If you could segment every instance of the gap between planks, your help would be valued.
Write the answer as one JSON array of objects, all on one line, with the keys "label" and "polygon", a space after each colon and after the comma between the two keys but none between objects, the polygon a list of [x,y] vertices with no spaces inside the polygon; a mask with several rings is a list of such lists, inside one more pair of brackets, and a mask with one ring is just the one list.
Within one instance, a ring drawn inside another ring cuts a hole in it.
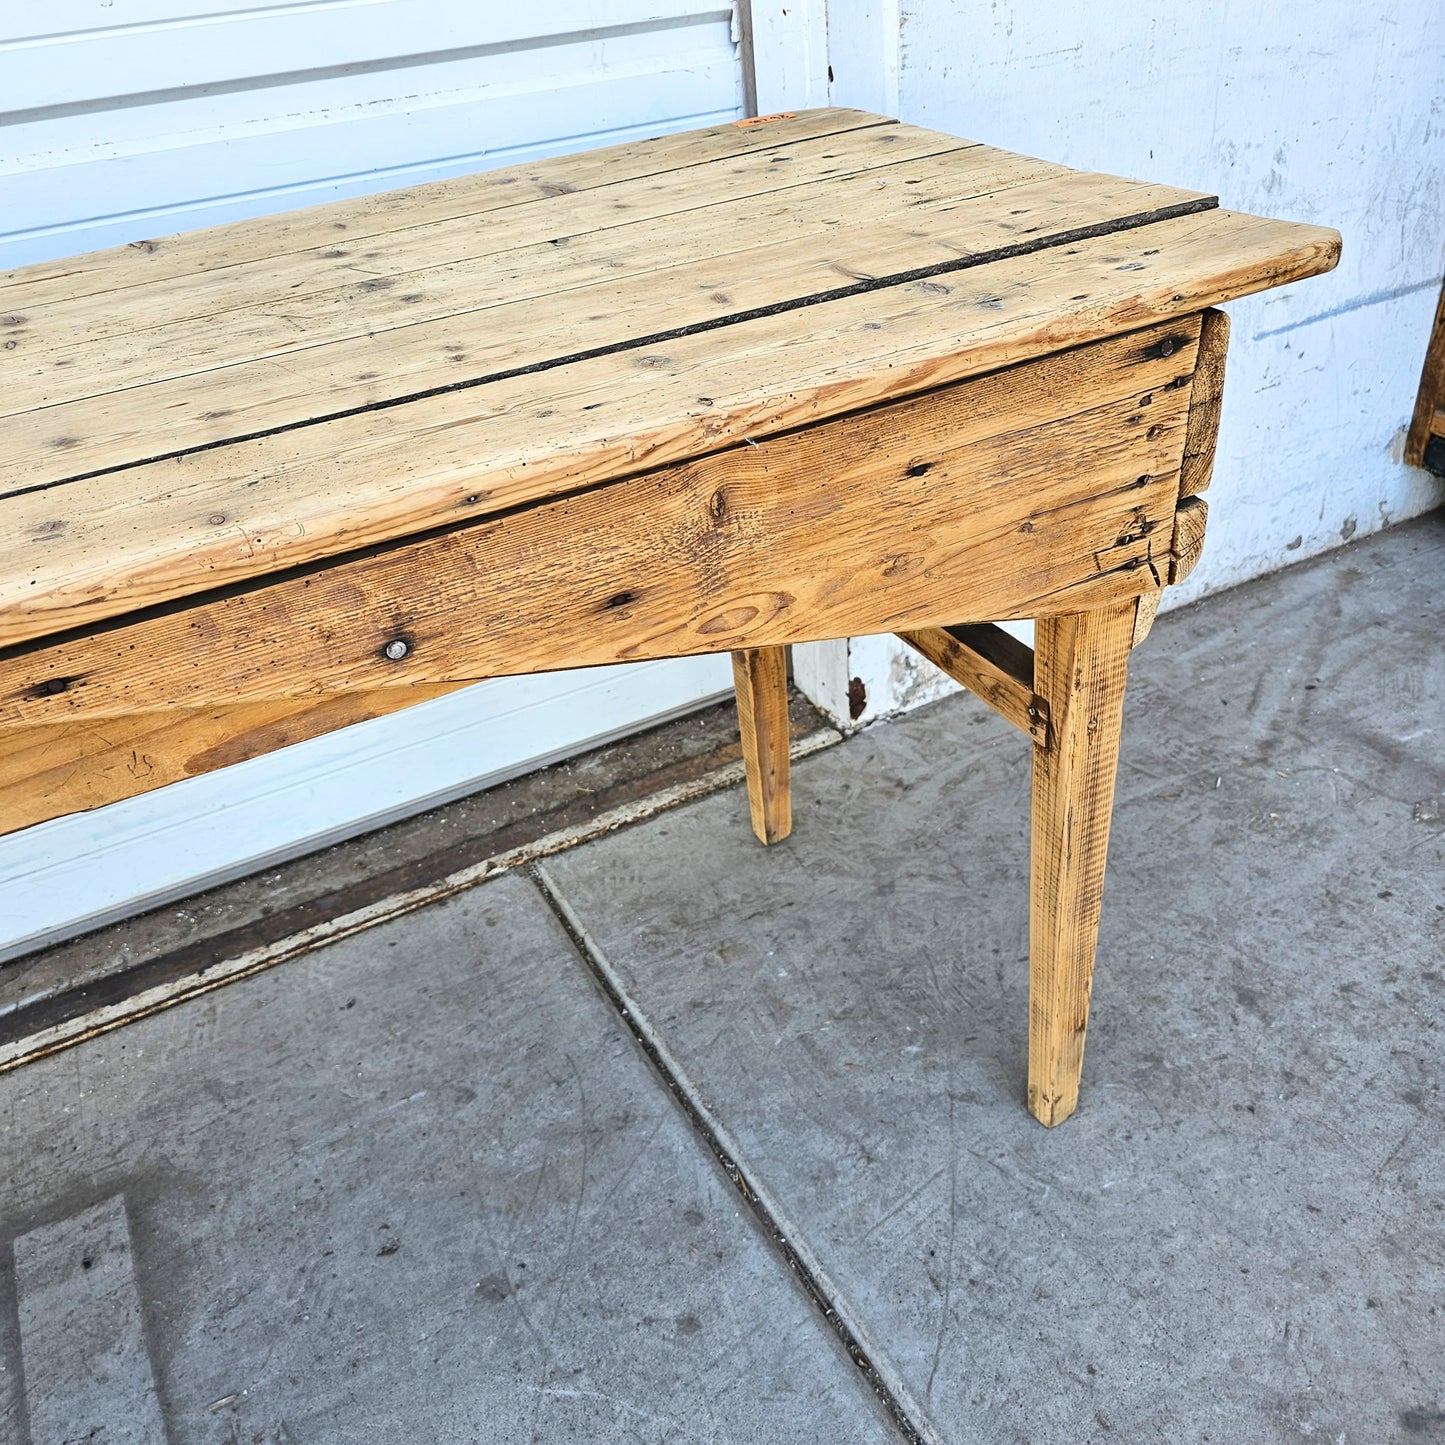
[{"label": "gap between planks", "polygon": [[[53,300],[24,310],[20,359],[52,357],[130,334],[206,320],[266,303],[285,302],[287,316],[295,316],[299,303],[352,291],[353,309],[395,305],[398,298],[381,294],[395,286],[404,291],[441,279],[464,285],[485,261],[514,265],[531,255],[572,270],[578,243],[625,239],[651,227],[640,249],[656,249],[709,228],[727,232],[730,214],[774,216],[780,207],[793,211],[799,225],[813,219],[820,206],[855,197],[865,177],[871,194],[896,182],[910,187],[910,197],[929,194],[961,174],[960,161],[1004,157],[1026,164],[1039,175],[1070,173],[1066,167],[1019,157],[933,132],[883,129],[867,154],[839,155],[835,136],[726,159],[726,177],[711,178],[693,168],[680,168],[676,187],[656,184],[627,202],[593,189],[561,193],[566,210],[517,208],[406,227],[370,239],[331,234],[290,255],[202,269],[120,292],[110,301],[92,296]],[[400,306],[409,323],[423,318]],[[760,168],[750,176],[741,161]]]},{"label": "gap between planks", "polygon": [[[667,344],[794,312],[1110,237],[1195,215],[1218,207],[1214,197],[1197,197],[1165,206],[1086,224],[1070,226],[1025,240],[942,261],[916,266],[750,307],[511,366],[455,381],[419,388],[349,406],[335,407],[213,440],[163,450],[0,493],[1,499],[219,447],[249,442],[366,413],[408,406],[423,400]],[[85,403],[157,390],[156,405],[163,405],[167,393],[184,391],[183,384],[226,373],[226,382],[250,385],[243,372],[271,361],[270,356],[244,359],[165,379],[53,403],[15,416],[33,416],[48,426],[50,411],[61,413],[56,425],[65,429],[65,408],[83,409]],[[349,337],[283,352],[278,360],[347,345],[366,338]],[[174,419],[157,419],[152,427],[158,436],[183,424]],[[502,307],[528,308],[536,297],[502,303]],[[555,292],[565,307],[576,303],[572,292]],[[630,278],[657,283],[665,272]],[[438,324],[420,321],[419,328]]]}]

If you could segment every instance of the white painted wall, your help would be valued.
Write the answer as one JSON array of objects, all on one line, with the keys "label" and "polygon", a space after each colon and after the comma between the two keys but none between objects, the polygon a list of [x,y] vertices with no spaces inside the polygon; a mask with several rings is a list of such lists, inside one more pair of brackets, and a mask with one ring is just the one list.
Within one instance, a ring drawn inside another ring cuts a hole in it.
[{"label": "white painted wall", "polygon": [[[788,0],[786,11],[827,32],[827,59],[811,73],[811,100],[876,107],[893,69],[901,119],[1068,164],[1215,192],[1224,206],[1337,227],[1344,237],[1343,260],[1332,274],[1231,304],[1232,340],[1206,547],[1189,581],[1165,594],[1168,607],[1310,556],[1433,507],[1445,499],[1439,480],[1402,464],[1401,450],[1445,263],[1445,7],[1436,0],[1385,0],[1370,6],[1327,0],[1306,7],[1218,0],[1155,7],[1097,0],[898,0],[896,12],[874,0]],[[872,639],[852,644],[847,666],[871,685],[865,720],[938,692],[900,647]],[[826,703],[839,692],[837,648],[831,660],[805,654],[794,664],[799,676]],[[799,103],[765,91],[759,62],[759,109]],[[757,10],[785,11],[779,0],[753,0]]]}]

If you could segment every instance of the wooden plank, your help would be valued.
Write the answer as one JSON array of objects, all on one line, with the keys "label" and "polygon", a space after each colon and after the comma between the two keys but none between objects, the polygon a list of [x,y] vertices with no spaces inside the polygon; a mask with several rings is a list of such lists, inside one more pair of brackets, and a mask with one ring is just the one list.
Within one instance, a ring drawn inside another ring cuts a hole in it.
[{"label": "wooden plank", "polygon": [[[1039,182],[1036,164],[1003,155],[994,167],[971,169],[951,186],[958,198],[937,206],[919,204],[898,220],[896,203],[840,195],[811,222],[794,216],[806,200],[791,191],[750,217],[745,206],[709,208],[713,227],[698,237],[691,255],[685,239],[658,246],[645,226],[560,247],[545,243],[496,273],[457,269],[435,286],[367,306],[384,277],[319,301],[319,314],[309,314],[306,302],[272,304],[253,317],[243,313],[114,338],[86,350],[84,367],[71,366],[81,353],[60,354],[37,374],[18,373],[5,404],[12,418],[0,449],[0,470],[13,465],[23,434],[48,439],[32,453],[43,473],[53,477],[122,465],[258,432],[313,424],[316,418],[510,373],[549,368],[570,357],[619,353],[680,332],[725,327],[885,278],[957,265],[959,258],[1065,241],[1093,228],[1198,202],[1192,194],[1076,173]],[[994,191],[1022,182],[1009,198],[1031,223],[1034,234],[1021,244],[1017,219],[999,207]]]},{"label": "wooden plank", "polygon": [[1028,1108],[1045,1126],[1056,1126],[1071,1114],[1078,1100],[1117,764],[1127,661],[1133,642],[1136,605],[1133,599],[1100,609],[1039,619],[1036,625],[1035,686],[1051,707],[1051,746],[1034,749],[1031,836],[1029,1060]]},{"label": "wooden plank", "polygon": [[344,232],[349,245],[399,229],[474,216],[729,159],[799,141],[881,126],[897,127],[895,120],[852,110],[831,108],[769,118],[765,125],[732,123],[508,166],[474,174],[342,200],[300,210],[239,221],[0,272],[0,291],[6,309],[25,308],[63,299],[99,295],[125,287],[169,281],[206,269],[218,269],[315,248]]},{"label": "wooden plank", "polygon": [[1203,497],[1186,497],[1181,500],[1176,512],[1170,550],[1168,581],[1171,586],[1181,582],[1192,572],[1202,551],[1207,523],[1208,507]]},{"label": "wooden plank", "polygon": [[214,706],[203,710],[175,709],[0,730],[0,834],[123,799],[451,692],[466,684],[442,683],[413,688],[346,692]]},{"label": "wooden plank", "polygon": [[[81,394],[79,386],[132,384],[105,376],[109,366],[130,360],[159,330],[183,340],[195,332],[184,324],[234,315],[206,363],[264,354],[262,323],[289,322],[288,347],[379,330],[555,288],[572,289],[606,269],[616,281],[625,265],[637,271],[746,245],[749,231],[763,235],[780,218],[821,231],[848,217],[843,197],[869,204],[876,215],[899,212],[898,187],[907,185],[910,206],[925,197],[946,201],[968,192],[968,177],[1068,175],[1067,169],[909,127],[877,126],[847,135],[799,142],[588,191],[569,192],[477,216],[413,225],[357,241],[333,231],[305,250],[190,273],[100,296],[81,296],[23,308],[23,324],[14,333],[16,379],[47,378],[52,400]],[[87,380],[54,370],[65,357]],[[177,367],[174,355],[155,356],[151,364]],[[741,244],[729,232],[730,219],[745,237]]]},{"label": "wooden plank", "polygon": [[[304,422],[367,400],[367,404],[630,342],[640,337],[706,324],[848,284],[855,277],[948,263],[964,251],[1013,240],[1012,222],[996,214],[992,192],[1045,175],[1042,164],[1000,154],[993,163],[964,167],[935,160],[892,168],[917,180],[915,208],[900,222],[895,200],[874,188],[852,195],[847,185],[814,184],[707,207],[668,220],[665,236],[652,223],[628,224],[528,243],[495,256],[448,261],[416,272],[393,273],[372,258],[322,262],[332,274],[307,290],[268,289],[230,310],[166,316],[154,307],[130,329],[86,339],[83,303],[58,342],[46,339],[47,316],[26,311],[6,334],[19,348],[5,366],[14,380],[2,405],[7,415],[44,407],[50,428],[83,425],[86,400],[122,391],[124,409],[164,405],[177,412],[200,389],[212,422],[229,420],[233,434]],[[1177,203],[1181,192],[1098,181],[1075,172],[1043,196],[1051,226],[1068,227],[1070,206],[1088,222],[1109,216],[1115,206],[1141,208]],[[258,361],[325,367],[331,382],[311,398],[309,412],[295,400],[259,409],[235,404],[249,384],[262,404],[275,388],[275,366],[254,369]],[[96,436],[89,449],[104,464],[112,441]],[[88,465],[84,454],[65,448],[59,464]],[[385,375],[375,371],[380,349],[385,348]],[[185,431],[165,445],[183,450]]]},{"label": "wooden plank", "polygon": [[[404,430],[386,409],[0,501],[0,641],[14,641],[456,520],[461,515],[512,506],[869,405],[887,397],[945,384],[1327,269],[1339,256],[1336,233],[1213,211],[1019,260],[768,317],[619,357],[607,356],[408,404]],[[47,442],[43,430],[16,444],[8,461],[13,474],[32,475]],[[1058,297],[1082,297],[1061,310]]]},{"label": "wooden plank", "polygon": [[1405,445],[1404,459],[1407,464],[1418,467],[1424,465],[1426,448],[1432,435],[1445,435],[1445,396],[1445,289],[1442,289],[1424,359],[1420,384]]},{"label": "wooden plank", "polygon": [[[1167,384],[1192,366],[1195,334],[1172,322],[1154,332],[1102,342],[1089,356],[1051,358],[964,384],[357,557],[53,643],[14,650],[0,665],[0,723],[11,724],[343,690],[436,683],[556,668],[783,644],[862,631],[895,631],[955,623],[961,598],[986,618],[1031,616],[1139,592],[1173,522],[1188,389]],[[1161,336],[1185,340],[1162,356]],[[1153,397],[1144,424],[1140,395]]]},{"label": "wooden plank", "polygon": [[1040,746],[1047,746],[1049,735],[1047,703],[1033,690],[1033,650],[994,624],[975,624],[898,633],[899,637],[954,679],[969,689]]},{"label": "wooden plank", "polygon": [[789,727],[786,648],[780,647],[738,649],[731,654],[751,822],[756,835],[766,846],[787,837],[791,830]]},{"label": "wooden plank", "polygon": [[1229,332],[1229,317],[1224,313],[1212,308],[1203,313],[1199,352],[1191,394],[1190,412],[1181,475],[1181,496],[1192,496],[1207,489],[1211,479],[1222,403]]}]

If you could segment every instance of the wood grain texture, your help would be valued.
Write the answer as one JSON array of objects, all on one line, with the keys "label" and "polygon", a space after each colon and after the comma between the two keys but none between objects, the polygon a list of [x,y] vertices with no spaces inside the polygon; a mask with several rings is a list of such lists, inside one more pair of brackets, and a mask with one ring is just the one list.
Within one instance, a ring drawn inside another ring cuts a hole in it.
[{"label": "wood grain texture", "polygon": [[408,226],[358,242],[333,232],[308,250],[186,274],[164,282],[25,308],[6,367],[16,381],[0,408],[18,412],[42,398],[48,403],[368,334],[544,295],[765,244],[769,226],[785,221],[806,235],[854,222],[846,206],[864,207],[875,219],[898,215],[895,192],[905,185],[911,207],[952,205],[976,188],[1080,173],[927,131],[883,125],[855,134],[844,148],[832,137],[755,152],[723,164],[695,166],[628,185],[568,193],[543,202],[450,221]]},{"label": "wood grain texture", "polygon": [[1224,313],[1210,307],[1203,314],[1198,356],[1191,393],[1190,410],[1181,475],[1181,496],[1192,496],[1207,489],[1211,481],[1222,404],[1229,333],[1229,317]]},{"label": "wood grain texture", "polygon": [[[1333,233],[1211,213],[935,279],[763,318],[634,353],[609,356],[407,404],[405,426],[386,409],[0,500],[0,641],[15,641],[538,498],[1009,365],[1328,266],[1338,246]],[[1061,310],[1059,296],[1080,297]]]},{"label": "wood grain texture", "polygon": [[1193,570],[1202,552],[1207,524],[1208,506],[1203,497],[1186,497],[1181,500],[1176,513],[1170,551],[1168,582],[1173,585],[1183,581]]},{"label": "wood grain texture", "polygon": [[1053,1127],[1068,1117],[1077,1104],[1103,888],[1128,657],[1133,644],[1136,604],[1133,599],[1101,609],[1040,619],[1036,625],[1035,686],[1051,707],[1050,746],[1034,749],[1031,837],[1029,1058],[1028,1108],[1045,1126]]},{"label": "wood grain texture", "polygon": [[1422,367],[1421,380],[1406,441],[1404,459],[1407,464],[1418,467],[1424,464],[1425,450],[1432,436],[1445,436],[1445,289],[1442,290]]},{"label": "wood grain texture", "polygon": [[916,397],[437,535],[43,646],[18,649],[0,663],[0,724],[424,684],[631,660],[770,646],[869,631],[898,631],[957,622],[961,605],[983,618],[1027,617],[1136,595],[1168,555],[1197,329],[1180,321]]},{"label": "wood grain texture", "polygon": [[896,634],[957,682],[961,683],[1040,746],[1046,746],[1049,739],[1048,706],[1035,691],[1033,683],[1034,658],[1031,648],[993,624],[974,624],[942,628],[932,628]]},{"label": "wood grain texture", "polygon": [[738,649],[731,654],[751,822],[756,836],[766,845],[782,840],[792,831],[786,648],[780,647]]},{"label": "wood grain texture", "polygon": [[643,180],[814,139],[880,127],[897,128],[897,121],[855,110],[827,108],[768,118],[766,123],[731,123],[540,160],[143,241],[0,273],[0,287],[7,307],[30,307],[188,278],[203,270],[214,271],[334,244],[341,235],[350,245],[415,227],[460,220]]},{"label": "wood grain texture", "polygon": [[[31,483],[134,463],[462,385],[470,389],[519,372],[554,371],[569,358],[620,354],[677,333],[746,323],[747,318],[897,276],[1011,248],[1028,222],[1034,247],[1130,216],[1193,203],[1196,194],[1065,171],[1002,153],[973,148],[916,169],[937,170],[943,202],[911,189],[906,213],[878,188],[851,195],[846,181],[792,188],[761,207],[731,202],[669,218],[667,235],[639,225],[543,242],[492,265],[464,264],[412,277],[370,276],[312,299],[285,297],[216,317],[202,316],[94,342],[78,340],[27,372],[24,361],[6,360],[6,407],[22,422],[0,437],[0,477],[17,460],[7,440],[34,442]],[[33,323],[24,316],[10,338],[22,345]],[[1003,208],[997,192],[1017,187],[1017,207]]]},{"label": "wood grain texture", "polygon": [[30,727],[0,728],[0,834],[132,796],[446,694],[465,684],[442,684],[374,692],[355,691],[190,709],[124,714],[102,719],[80,719]]},{"label": "wood grain texture", "polygon": [[1136,648],[1145,641],[1156,619],[1162,595],[1162,587],[1142,593],[1137,599],[1132,644]]}]

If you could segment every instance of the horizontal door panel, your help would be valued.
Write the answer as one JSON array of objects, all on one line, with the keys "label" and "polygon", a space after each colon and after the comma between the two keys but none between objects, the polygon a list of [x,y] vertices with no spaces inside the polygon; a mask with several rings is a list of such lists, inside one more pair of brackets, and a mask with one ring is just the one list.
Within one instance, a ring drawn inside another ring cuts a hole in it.
[{"label": "horizontal door panel", "polygon": [[62,33],[48,17],[43,35],[0,37],[0,103],[9,114],[51,108],[105,107],[109,102],[160,93],[195,91],[242,82],[271,86],[310,72],[370,65],[392,66],[398,57],[518,50],[570,40],[589,41],[632,30],[683,25],[730,15],[730,6],[699,0],[608,0],[608,4],[548,4],[526,7],[458,3],[454,0],[353,0],[349,3],[271,7],[136,21],[123,9],[129,23]]},{"label": "horizontal door panel", "polygon": [[[534,93],[358,115],[290,129],[266,129],[0,177],[0,269],[255,215],[428,181],[576,149],[583,140],[597,145],[732,119],[737,115],[738,85],[735,62],[724,58],[686,69],[614,76],[548,90],[545,116]],[[598,128],[597,116],[607,116],[607,129]]]},{"label": "horizontal door panel", "polygon": [[502,680],[471,687],[436,700],[86,813],[74,813],[0,839],[0,963],[37,947],[376,828],[701,705],[731,690],[731,669],[727,658],[709,658]]}]

